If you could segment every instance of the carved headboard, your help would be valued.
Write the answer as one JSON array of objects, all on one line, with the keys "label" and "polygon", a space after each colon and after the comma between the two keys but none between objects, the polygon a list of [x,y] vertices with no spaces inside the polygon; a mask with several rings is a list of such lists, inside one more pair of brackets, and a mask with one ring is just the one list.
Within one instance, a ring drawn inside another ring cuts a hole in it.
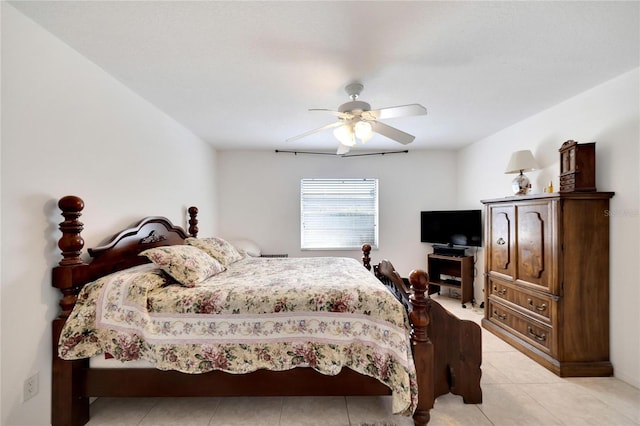
[{"label": "carved headboard", "polygon": [[191,236],[196,237],[198,232],[197,221],[198,208],[189,207],[189,233],[166,218],[157,216],[145,218],[132,227],[119,232],[107,243],[99,247],[87,249],[92,260],[85,262],[81,257],[84,241],[81,235],[84,225],[79,219],[84,208],[84,200],[75,196],[67,196],[60,199],[58,205],[65,220],[59,225],[62,235],[58,242],[63,258],[53,270],[52,285],[62,291],[63,297],[60,303],[62,310],[61,317],[68,316],[74,305],[78,294],[84,285],[102,276],[134,266],[150,262],[147,258],[138,254],[152,247],[183,244],[185,239]]}]

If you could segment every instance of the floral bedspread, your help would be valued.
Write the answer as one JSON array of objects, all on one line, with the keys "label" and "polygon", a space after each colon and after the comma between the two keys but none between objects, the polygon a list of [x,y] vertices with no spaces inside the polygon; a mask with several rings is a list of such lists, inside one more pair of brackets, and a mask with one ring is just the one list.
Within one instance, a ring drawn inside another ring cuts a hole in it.
[{"label": "floral bedspread", "polygon": [[227,270],[191,288],[157,279],[158,270],[150,263],[104,277],[84,287],[60,337],[59,354],[62,359],[81,359],[107,352],[122,361],[145,359],[160,369],[196,373],[218,370],[240,374],[262,369],[281,371],[297,367],[311,367],[324,374],[336,375],[344,366],[375,378],[392,389],[394,413],[411,415],[417,402],[417,386],[405,311],[399,301],[368,271],[353,258],[256,258],[248,257],[228,266]]}]

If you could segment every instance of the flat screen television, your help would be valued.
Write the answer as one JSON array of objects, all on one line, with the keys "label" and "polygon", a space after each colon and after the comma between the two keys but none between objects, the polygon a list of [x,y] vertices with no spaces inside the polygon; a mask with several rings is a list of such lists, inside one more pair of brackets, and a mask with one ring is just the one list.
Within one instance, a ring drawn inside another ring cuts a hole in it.
[{"label": "flat screen television", "polygon": [[482,227],[481,210],[449,210],[445,211],[421,211],[421,242],[428,243],[452,246],[463,246],[480,247],[482,244]]}]

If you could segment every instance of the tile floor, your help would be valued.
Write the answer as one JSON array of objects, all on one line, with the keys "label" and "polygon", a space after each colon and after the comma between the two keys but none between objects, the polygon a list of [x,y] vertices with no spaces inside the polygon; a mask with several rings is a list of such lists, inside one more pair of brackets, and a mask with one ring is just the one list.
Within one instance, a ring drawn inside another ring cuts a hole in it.
[{"label": "tile floor", "polygon": [[[531,360],[492,334],[482,329],[483,349],[482,377],[483,403],[478,405],[464,405],[460,397],[449,394],[438,398],[432,411],[430,425],[509,425],[584,425],[605,426],[640,425],[640,390],[614,378],[560,378]],[[206,426],[257,425],[304,426],[308,425],[341,426],[366,424],[403,426],[413,424],[412,419],[391,415],[390,397],[241,397],[237,398],[147,398],[135,399],[101,398],[92,403],[90,425],[170,425],[177,426],[200,425]],[[462,309],[457,299],[436,295],[437,300],[461,318],[481,321],[482,311],[475,308]]]}]

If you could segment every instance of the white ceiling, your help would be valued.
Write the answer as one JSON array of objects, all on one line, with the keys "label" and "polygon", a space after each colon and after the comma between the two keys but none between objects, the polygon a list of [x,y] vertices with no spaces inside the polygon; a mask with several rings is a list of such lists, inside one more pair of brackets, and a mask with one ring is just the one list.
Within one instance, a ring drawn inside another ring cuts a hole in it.
[{"label": "white ceiling", "polygon": [[[336,142],[330,130],[291,143],[285,139],[335,121],[331,114],[307,111],[311,108],[335,108],[349,100],[343,88],[348,82],[361,81],[365,87],[360,99],[370,103],[373,109],[419,102],[428,109],[429,115],[391,119],[385,122],[417,136],[410,149],[439,148],[452,149],[469,144],[634,68],[640,66],[640,2],[596,1],[543,2],[533,1],[494,2],[302,1],[297,2],[131,1],[13,1],[9,3],[209,143],[221,149],[264,149],[335,150]],[[365,147],[373,149],[397,149],[403,146],[377,135]]]}]

